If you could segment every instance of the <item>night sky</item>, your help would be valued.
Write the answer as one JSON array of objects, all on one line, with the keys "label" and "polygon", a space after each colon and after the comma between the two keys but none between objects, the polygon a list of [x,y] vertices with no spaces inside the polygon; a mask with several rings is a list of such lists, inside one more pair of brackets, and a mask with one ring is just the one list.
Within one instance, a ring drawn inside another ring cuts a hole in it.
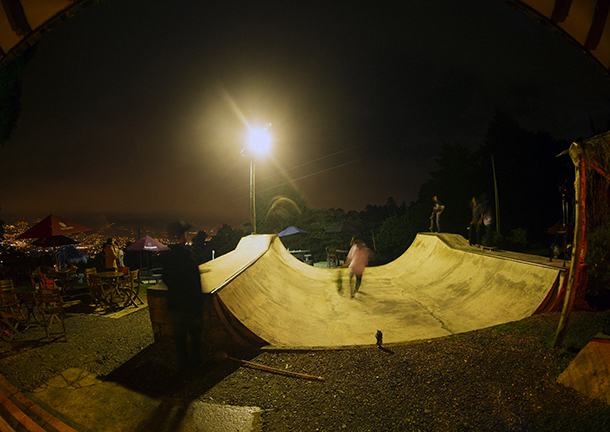
[{"label": "night sky", "polygon": [[411,203],[435,166],[434,160],[442,142],[479,147],[496,108],[513,114],[527,130],[549,132],[553,137],[572,141],[591,136],[591,122],[604,124],[610,113],[610,80],[594,63],[561,37],[499,0],[357,2],[288,2],[107,0],[73,17],[42,38],[23,76],[22,112],[12,139],[0,151],[0,218],[59,216],[96,226],[104,222],[161,227],[182,217],[208,231],[225,223],[237,227],[249,218],[249,160],[240,155],[249,129],[270,122],[274,141],[270,156],[257,162],[257,179],[285,178],[301,189],[310,207],[363,211],[367,204],[384,205],[389,197]]}]

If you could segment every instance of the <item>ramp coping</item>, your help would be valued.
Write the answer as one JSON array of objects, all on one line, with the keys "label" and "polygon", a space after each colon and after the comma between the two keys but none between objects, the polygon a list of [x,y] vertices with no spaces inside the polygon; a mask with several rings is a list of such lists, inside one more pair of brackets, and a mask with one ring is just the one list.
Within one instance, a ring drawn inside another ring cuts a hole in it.
[{"label": "ramp coping", "polygon": [[277,235],[273,235],[275,236],[271,239],[267,245],[267,247],[256,256],[252,258],[252,259],[242,266],[224,281],[214,289],[210,291],[210,294],[216,294],[220,290],[226,286],[246,270],[250,267],[264,255],[268,252],[271,246],[277,237]]},{"label": "ramp coping", "polygon": [[[548,264],[541,263],[517,258],[504,255],[491,254],[480,251],[478,247],[473,249],[469,249],[458,247],[450,243],[441,235],[436,235],[437,238],[448,247],[452,249],[466,251],[471,253],[475,253],[481,255],[492,258],[500,259],[525,264],[547,268],[564,272],[566,271],[566,267],[560,267]],[[424,232],[418,234],[430,235],[434,235],[434,233],[428,233]],[[505,252],[510,252],[508,251],[502,251]]]}]

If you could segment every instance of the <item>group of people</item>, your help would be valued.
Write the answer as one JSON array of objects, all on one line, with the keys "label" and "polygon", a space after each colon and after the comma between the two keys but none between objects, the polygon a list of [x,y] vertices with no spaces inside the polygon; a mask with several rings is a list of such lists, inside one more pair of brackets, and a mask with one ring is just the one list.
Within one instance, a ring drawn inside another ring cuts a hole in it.
[{"label": "group of people", "polygon": [[[493,243],[493,221],[494,223],[492,208],[489,204],[486,195],[484,194],[477,198],[473,197],[470,203],[472,214],[472,219],[469,225],[469,244],[472,246],[481,246],[483,242],[483,235],[485,235],[485,247],[492,247]],[[430,227],[430,231],[435,232],[441,232],[441,215],[446,207],[439,201],[437,196],[434,196]]]},{"label": "group of people", "polygon": [[485,247],[492,247],[493,212],[492,209],[487,200],[486,195],[483,195],[477,199],[473,197],[470,204],[472,211],[472,219],[469,228],[469,244],[472,246],[482,246],[483,241],[483,232],[485,235]]}]

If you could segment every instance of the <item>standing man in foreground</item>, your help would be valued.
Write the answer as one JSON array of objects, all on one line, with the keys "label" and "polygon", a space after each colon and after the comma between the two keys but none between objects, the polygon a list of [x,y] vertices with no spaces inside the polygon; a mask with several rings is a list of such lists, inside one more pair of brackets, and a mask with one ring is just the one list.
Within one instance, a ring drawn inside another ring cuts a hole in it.
[{"label": "standing man in foreground", "polygon": [[168,308],[173,324],[177,358],[181,373],[202,363],[203,307],[203,297],[199,267],[192,248],[185,244],[187,232],[190,224],[182,222],[175,222],[168,227],[168,234],[172,237],[178,239],[178,244],[171,245],[169,251],[163,253],[163,272],[162,279],[168,289]]}]

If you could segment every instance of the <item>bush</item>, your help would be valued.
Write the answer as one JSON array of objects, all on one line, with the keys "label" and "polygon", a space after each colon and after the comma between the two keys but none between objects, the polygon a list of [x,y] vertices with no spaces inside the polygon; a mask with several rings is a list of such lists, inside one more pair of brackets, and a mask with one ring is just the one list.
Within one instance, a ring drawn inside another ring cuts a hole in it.
[{"label": "bush", "polygon": [[527,236],[527,231],[522,228],[517,228],[510,231],[508,235],[504,236],[497,232],[493,232],[493,244],[498,247],[502,249],[509,250],[517,252],[522,252],[526,250],[528,245]]},{"label": "bush", "polygon": [[516,228],[509,233],[508,240],[514,247],[515,249],[519,250],[523,250],[527,247],[528,243],[527,238],[527,233],[525,229],[521,228]]}]

